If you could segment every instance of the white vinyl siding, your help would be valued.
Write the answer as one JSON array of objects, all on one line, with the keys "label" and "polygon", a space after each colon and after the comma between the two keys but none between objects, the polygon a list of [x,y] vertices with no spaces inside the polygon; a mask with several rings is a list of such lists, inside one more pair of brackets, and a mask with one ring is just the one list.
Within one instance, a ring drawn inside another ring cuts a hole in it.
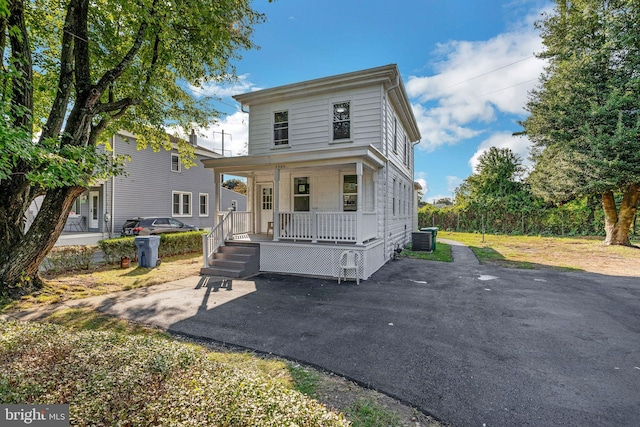
[{"label": "white vinyl siding", "polygon": [[382,93],[379,86],[370,86],[342,92],[338,95],[329,91],[326,95],[320,95],[261,105],[252,105],[249,126],[250,143],[248,149],[249,155],[271,154],[272,150],[279,147],[274,147],[274,120],[273,113],[279,111],[288,111],[288,149],[295,151],[315,150],[330,146],[333,141],[333,104],[348,101],[350,105],[350,138],[345,141],[351,141],[355,145],[372,145],[381,150],[382,145],[381,108]]}]

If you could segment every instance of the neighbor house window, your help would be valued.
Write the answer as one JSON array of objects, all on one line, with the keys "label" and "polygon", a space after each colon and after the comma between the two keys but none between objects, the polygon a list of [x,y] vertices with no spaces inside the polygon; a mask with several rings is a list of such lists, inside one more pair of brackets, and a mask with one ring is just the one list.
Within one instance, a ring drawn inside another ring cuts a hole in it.
[{"label": "neighbor house window", "polygon": [[280,111],[274,113],[274,145],[277,146],[288,145],[288,111]]},{"label": "neighbor house window", "polygon": [[181,172],[180,159],[178,154],[171,154],[171,171],[176,172]]},{"label": "neighbor house window", "polygon": [[300,177],[298,178],[294,178],[294,211],[310,211],[310,192],[309,177]]},{"label": "neighbor house window", "polygon": [[342,102],[340,103],[333,104],[333,140],[347,139],[351,137],[350,132],[350,102]]},{"label": "neighbor house window", "polygon": [[199,216],[204,217],[209,216],[209,195],[206,193],[200,193],[199,196]]},{"label": "neighbor house window", "polygon": [[172,211],[174,216],[191,216],[191,200],[192,194],[185,192],[178,192],[174,191],[172,194],[173,206]]},{"label": "neighbor house window", "polygon": [[343,180],[343,211],[357,211],[357,194],[358,190],[357,185],[357,175],[344,175]]}]

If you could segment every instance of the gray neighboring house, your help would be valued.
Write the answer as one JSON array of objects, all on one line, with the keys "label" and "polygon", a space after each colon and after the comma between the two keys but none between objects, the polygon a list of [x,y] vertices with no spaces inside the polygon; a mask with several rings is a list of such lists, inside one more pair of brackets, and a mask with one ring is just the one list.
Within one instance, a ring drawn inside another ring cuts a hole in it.
[{"label": "gray neighboring house", "polygon": [[[137,217],[152,216],[173,217],[185,223],[197,226],[204,229],[210,229],[215,223],[215,193],[213,184],[213,172],[203,167],[202,161],[223,157],[217,153],[197,145],[197,137],[193,132],[190,138],[190,143],[195,146],[195,165],[187,169],[181,163],[176,145],[169,151],[162,149],[156,153],[150,148],[137,151],[135,135],[125,131],[121,131],[112,137],[110,142],[116,154],[130,156],[131,160],[125,165],[126,175],[111,178],[91,187],[75,201],[58,245],[94,243],[103,238],[119,236],[123,225],[126,220]],[[237,209],[246,209],[246,196],[229,190],[221,191],[221,205],[225,210],[232,207],[232,201],[236,201]],[[36,215],[42,199],[40,198],[33,203],[29,212],[28,224]]]}]

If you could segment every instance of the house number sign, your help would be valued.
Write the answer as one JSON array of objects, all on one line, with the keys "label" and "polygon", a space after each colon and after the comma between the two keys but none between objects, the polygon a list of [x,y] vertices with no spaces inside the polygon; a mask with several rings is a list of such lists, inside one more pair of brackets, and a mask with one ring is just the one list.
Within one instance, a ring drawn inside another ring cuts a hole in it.
[{"label": "house number sign", "polygon": [[279,164],[275,165],[275,168],[278,169],[284,169],[285,167],[285,165],[283,164]]}]

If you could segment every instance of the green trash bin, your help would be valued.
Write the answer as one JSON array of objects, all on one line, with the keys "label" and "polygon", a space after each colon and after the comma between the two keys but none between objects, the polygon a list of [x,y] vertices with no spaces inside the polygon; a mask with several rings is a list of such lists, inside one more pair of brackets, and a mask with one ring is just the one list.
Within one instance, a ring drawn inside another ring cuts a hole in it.
[{"label": "green trash bin", "polygon": [[438,228],[439,227],[427,227],[425,228],[421,228],[420,231],[423,232],[430,232],[432,235],[431,242],[432,246],[431,247],[431,251],[435,251],[436,249],[436,239]]}]

